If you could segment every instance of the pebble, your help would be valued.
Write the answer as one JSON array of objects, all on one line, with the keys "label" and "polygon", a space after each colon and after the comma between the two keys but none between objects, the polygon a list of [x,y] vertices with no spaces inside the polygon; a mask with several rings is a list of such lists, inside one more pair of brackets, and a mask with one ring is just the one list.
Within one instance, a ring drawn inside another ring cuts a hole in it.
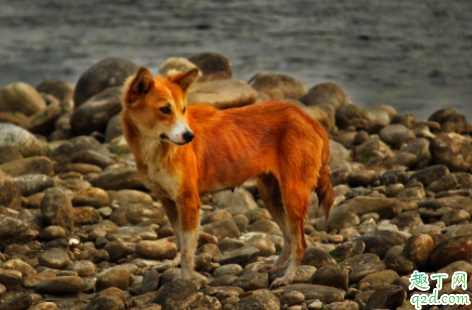
[{"label": "pebble", "polygon": [[198,296],[198,291],[195,285],[191,282],[187,280],[181,279],[175,279],[165,284],[159,289],[155,298],[152,302],[161,305],[163,310],[174,310],[185,309],[197,300]]},{"label": "pebble", "polygon": [[15,296],[8,299],[4,301],[0,304],[0,310],[25,310],[29,309],[33,302],[33,298],[32,298],[31,294],[25,293],[20,293]]},{"label": "pebble", "polygon": [[35,291],[41,294],[60,295],[71,295],[78,294],[82,290],[84,285],[83,281],[80,277],[76,276],[59,276],[57,277],[47,278],[43,280],[35,287]]},{"label": "pebble", "polygon": [[257,260],[257,256],[260,250],[252,246],[244,246],[229,252],[223,253],[223,254],[220,260],[220,265],[233,264],[239,264],[237,265],[245,266]]},{"label": "pebble", "polygon": [[301,265],[308,265],[316,267],[318,269],[326,265],[335,264],[336,264],[336,260],[328,253],[318,248],[314,247],[310,247],[306,249],[303,259],[302,257]]},{"label": "pebble", "polygon": [[71,262],[68,254],[67,253],[60,249],[56,248],[52,248],[38,254],[38,261],[40,265],[46,267],[56,269],[65,269]]},{"label": "pebble", "polygon": [[242,288],[245,291],[253,291],[259,289],[264,289],[269,287],[269,277],[268,273],[261,273],[255,272],[257,273],[249,273],[238,276],[237,278],[233,280],[231,285],[234,286]]},{"label": "pebble", "polygon": [[326,265],[319,268],[313,275],[310,280],[310,283],[338,288],[345,290],[347,289],[349,280],[348,274],[349,274],[348,270],[344,269],[344,268],[337,265]]},{"label": "pebble", "polygon": [[458,236],[449,238],[441,242],[435,246],[429,258],[429,262],[434,269],[438,269],[443,267],[449,264],[459,260],[466,260],[472,258],[472,235],[468,235]]},{"label": "pebble", "polygon": [[280,304],[289,306],[298,305],[302,304],[305,300],[305,298],[303,294],[297,291],[292,291],[282,295],[279,299],[280,299]]},{"label": "pebble", "polygon": [[11,244],[23,242],[27,242],[33,240],[37,234],[37,231],[32,230],[27,224],[20,220],[10,217],[4,215],[0,215],[0,249]]},{"label": "pebble", "polygon": [[340,289],[331,287],[312,284],[303,284],[293,284],[282,288],[283,294],[294,291],[297,291],[303,294],[306,300],[310,300],[316,299],[323,300],[327,304],[334,302],[339,302],[344,300],[345,296],[345,292]]},{"label": "pebble", "polygon": [[74,225],[74,213],[71,201],[66,192],[66,191],[61,188],[55,187],[46,190],[43,198],[41,202],[41,211],[45,224],[49,225],[53,225],[60,226],[64,229],[67,235],[69,235],[73,229]]},{"label": "pebble", "polygon": [[95,286],[96,291],[101,291],[109,288],[114,287],[118,288],[122,290],[127,290],[130,285],[130,275],[128,270],[124,269],[110,269],[102,272],[97,276],[97,280]]},{"label": "pebble", "polygon": [[202,231],[209,234],[214,235],[218,240],[222,240],[226,238],[236,238],[240,236],[240,232],[235,222],[231,219],[225,219],[207,224],[202,227]]},{"label": "pebble", "polygon": [[255,309],[266,310],[279,310],[281,305],[279,299],[269,292],[262,292],[254,294],[246,298],[240,299],[235,308],[235,310]]},{"label": "pebble", "polygon": [[148,240],[144,240],[137,243],[136,248],[136,253],[141,256],[147,258],[159,260],[169,259],[173,259],[177,254],[177,248],[176,244],[165,239],[155,240],[156,241]]}]

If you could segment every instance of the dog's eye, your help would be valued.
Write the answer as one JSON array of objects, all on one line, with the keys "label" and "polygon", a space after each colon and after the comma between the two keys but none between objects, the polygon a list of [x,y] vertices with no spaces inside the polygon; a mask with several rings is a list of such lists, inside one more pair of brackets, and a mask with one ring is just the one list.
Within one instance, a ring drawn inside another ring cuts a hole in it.
[{"label": "dog's eye", "polygon": [[183,112],[184,115],[186,111],[186,107],[184,107]]},{"label": "dog's eye", "polygon": [[168,107],[161,107],[159,110],[164,114],[171,114],[171,109]]}]

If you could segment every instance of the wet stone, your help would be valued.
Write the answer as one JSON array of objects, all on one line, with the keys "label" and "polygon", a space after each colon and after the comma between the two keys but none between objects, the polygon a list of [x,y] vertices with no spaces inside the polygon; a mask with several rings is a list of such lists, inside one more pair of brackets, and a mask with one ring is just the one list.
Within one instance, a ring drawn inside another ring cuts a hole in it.
[{"label": "wet stone", "polygon": [[72,199],[72,204],[75,206],[91,206],[97,208],[103,207],[104,206],[108,206],[110,202],[109,196],[108,196],[107,192],[100,188],[92,187],[93,188],[88,188],[81,190],[76,193]]}]

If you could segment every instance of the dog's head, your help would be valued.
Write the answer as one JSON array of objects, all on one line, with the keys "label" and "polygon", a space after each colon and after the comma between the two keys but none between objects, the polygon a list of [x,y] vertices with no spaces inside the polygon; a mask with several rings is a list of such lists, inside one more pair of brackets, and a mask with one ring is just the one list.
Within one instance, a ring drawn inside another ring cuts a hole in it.
[{"label": "dog's head", "polygon": [[146,67],[141,67],[136,75],[132,77],[125,83],[123,95],[123,113],[125,113],[128,120],[132,122],[143,135],[157,138],[175,145],[183,145],[189,143],[194,138],[194,134],[187,124],[186,115],[186,95],[188,89],[196,79],[198,74],[198,69],[195,68],[183,73],[177,73],[171,74],[165,78],[159,76],[154,78]]}]

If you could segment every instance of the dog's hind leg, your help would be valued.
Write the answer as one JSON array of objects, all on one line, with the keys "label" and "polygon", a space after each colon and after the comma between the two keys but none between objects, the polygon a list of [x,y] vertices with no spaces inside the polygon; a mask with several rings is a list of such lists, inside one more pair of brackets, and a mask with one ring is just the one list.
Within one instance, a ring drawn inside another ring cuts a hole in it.
[{"label": "dog's hind leg", "polygon": [[291,253],[291,248],[290,243],[291,241],[289,228],[288,228],[279,185],[277,178],[271,174],[261,174],[257,179],[259,193],[264,203],[266,208],[272,216],[273,220],[277,223],[283,234],[284,240],[283,248],[276,261],[273,265],[266,265],[259,269],[260,272],[267,272],[271,275],[277,272],[282,268],[289,258]]},{"label": "dog's hind leg", "polygon": [[303,188],[303,184],[297,184],[297,186],[290,186],[290,184],[282,184],[282,192],[286,221],[289,233],[291,258],[289,265],[283,277],[273,281],[271,288],[287,285],[291,283],[305,252],[307,246],[304,231],[304,221],[308,207],[310,191]]}]

